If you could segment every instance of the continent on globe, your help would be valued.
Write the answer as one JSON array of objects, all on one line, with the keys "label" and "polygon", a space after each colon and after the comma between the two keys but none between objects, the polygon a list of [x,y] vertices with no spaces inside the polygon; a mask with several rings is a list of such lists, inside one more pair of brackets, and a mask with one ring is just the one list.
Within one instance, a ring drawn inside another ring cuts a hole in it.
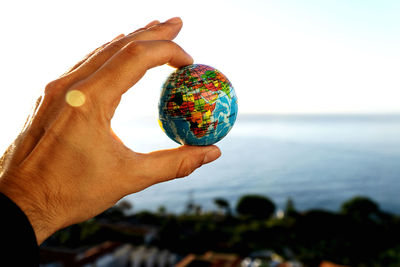
[{"label": "continent on globe", "polygon": [[166,135],[179,144],[198,145],[210,145],[217,142],[227,135],[234,124],[237,116],[238,109],[237,98],[233,87],[229,80],[218,70],[210,66],[198,64],[193,64],[178,69],[169,76],[163,85],[159,103],[159,122]]}]

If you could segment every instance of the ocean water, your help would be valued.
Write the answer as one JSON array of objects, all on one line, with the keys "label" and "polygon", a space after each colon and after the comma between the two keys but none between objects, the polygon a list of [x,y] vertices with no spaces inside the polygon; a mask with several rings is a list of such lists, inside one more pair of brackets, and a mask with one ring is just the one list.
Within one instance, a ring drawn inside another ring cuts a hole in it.
[{"label": "ocean water", "polygon": [[[213,199],[217,197],[226,198],[234,208],[239,197],[245,194],[259,194],[267,196],[273,200],[279,208],[283,208],[288,198],[293,198],[297,210],[318,209],[338,210],[343,201],[357,195],[367,196],[377,202],[383,210],[400,213],[400,115],[243,115],[238,117],[236,124],[226,138],[218,143],[223,153],[220,159],[199,169],[188,177],[159,184],[125,198],[133,203],[133,211],[146,210],[157,210],[162,204],[171,212],[182,212],[190,199],[207,211],[214,208]],[[125,143],[134,150],[144,152],[177,146],[159,129],[156,120],[147,119],[129,123],[119,123],[117,129],[120,136]]]}]

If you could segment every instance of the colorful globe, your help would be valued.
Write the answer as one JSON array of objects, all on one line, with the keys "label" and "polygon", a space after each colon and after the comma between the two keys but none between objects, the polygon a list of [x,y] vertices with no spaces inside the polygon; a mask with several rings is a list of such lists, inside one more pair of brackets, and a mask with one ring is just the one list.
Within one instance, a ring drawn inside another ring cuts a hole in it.
[{"label": "colorful globe", "polygon": [[197,145],[203,146],[214,144],[226,136],[233,126],[237,116],[238,109],[237,98],[233,86],[225,76],[218,70],[206,65],[195,64],[179,68],[169,76],[163,85],[159,103],[159,122],[161,127],[169,138],[180,144]]}]

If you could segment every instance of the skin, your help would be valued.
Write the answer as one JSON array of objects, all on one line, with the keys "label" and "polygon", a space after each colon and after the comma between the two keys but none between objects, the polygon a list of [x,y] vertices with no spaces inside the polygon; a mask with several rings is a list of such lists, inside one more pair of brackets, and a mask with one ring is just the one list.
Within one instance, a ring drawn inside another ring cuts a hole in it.
[{"label": "skin", "polygon": [[[182,26],[181,18],[173,18],[163,23],[154,21],[132,33],[118,36],[110,42],[96,49],[59,78],[47,85],[33,112],[28,119],[21,133],[0,160],[0,191],[11,199],[24,211],[32,225],[39,245],[56,231],[70,225],[84,221],[97,215],[113,205],[124,196],[140,191],[154,184],[189,175],[197,168],[218,158],[221,153],[216,146],[201,147],[183,146],[173,149],[157,151],[145,154],[135,152],[126,147],[111,129],[111,120],[123,94],[130,88],[151,68],[165,64],[178,68],[193,63],[193,59],[180,47],[172,41],[178,34]],[[72,106],[66,102],[66,95],[74,89],[86,99],[81,106]]]}]

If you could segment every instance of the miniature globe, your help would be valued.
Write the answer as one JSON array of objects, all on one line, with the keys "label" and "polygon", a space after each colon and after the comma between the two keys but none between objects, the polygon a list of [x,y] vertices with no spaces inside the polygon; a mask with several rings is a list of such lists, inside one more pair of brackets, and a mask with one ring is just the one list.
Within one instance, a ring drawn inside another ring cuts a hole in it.
[{"label": "miniature globe", "polygon": [[237,98],[233,86],[229,81],[221,72],[214,68],[206,65],[194,64],[178,69],[169,76],[163,85],[159,103],[159,122],[161,127],[169,138],[180,144],[197,145],[203,146],[214,144],[226,136],[233,126],[237,116],[238,109]]}]

